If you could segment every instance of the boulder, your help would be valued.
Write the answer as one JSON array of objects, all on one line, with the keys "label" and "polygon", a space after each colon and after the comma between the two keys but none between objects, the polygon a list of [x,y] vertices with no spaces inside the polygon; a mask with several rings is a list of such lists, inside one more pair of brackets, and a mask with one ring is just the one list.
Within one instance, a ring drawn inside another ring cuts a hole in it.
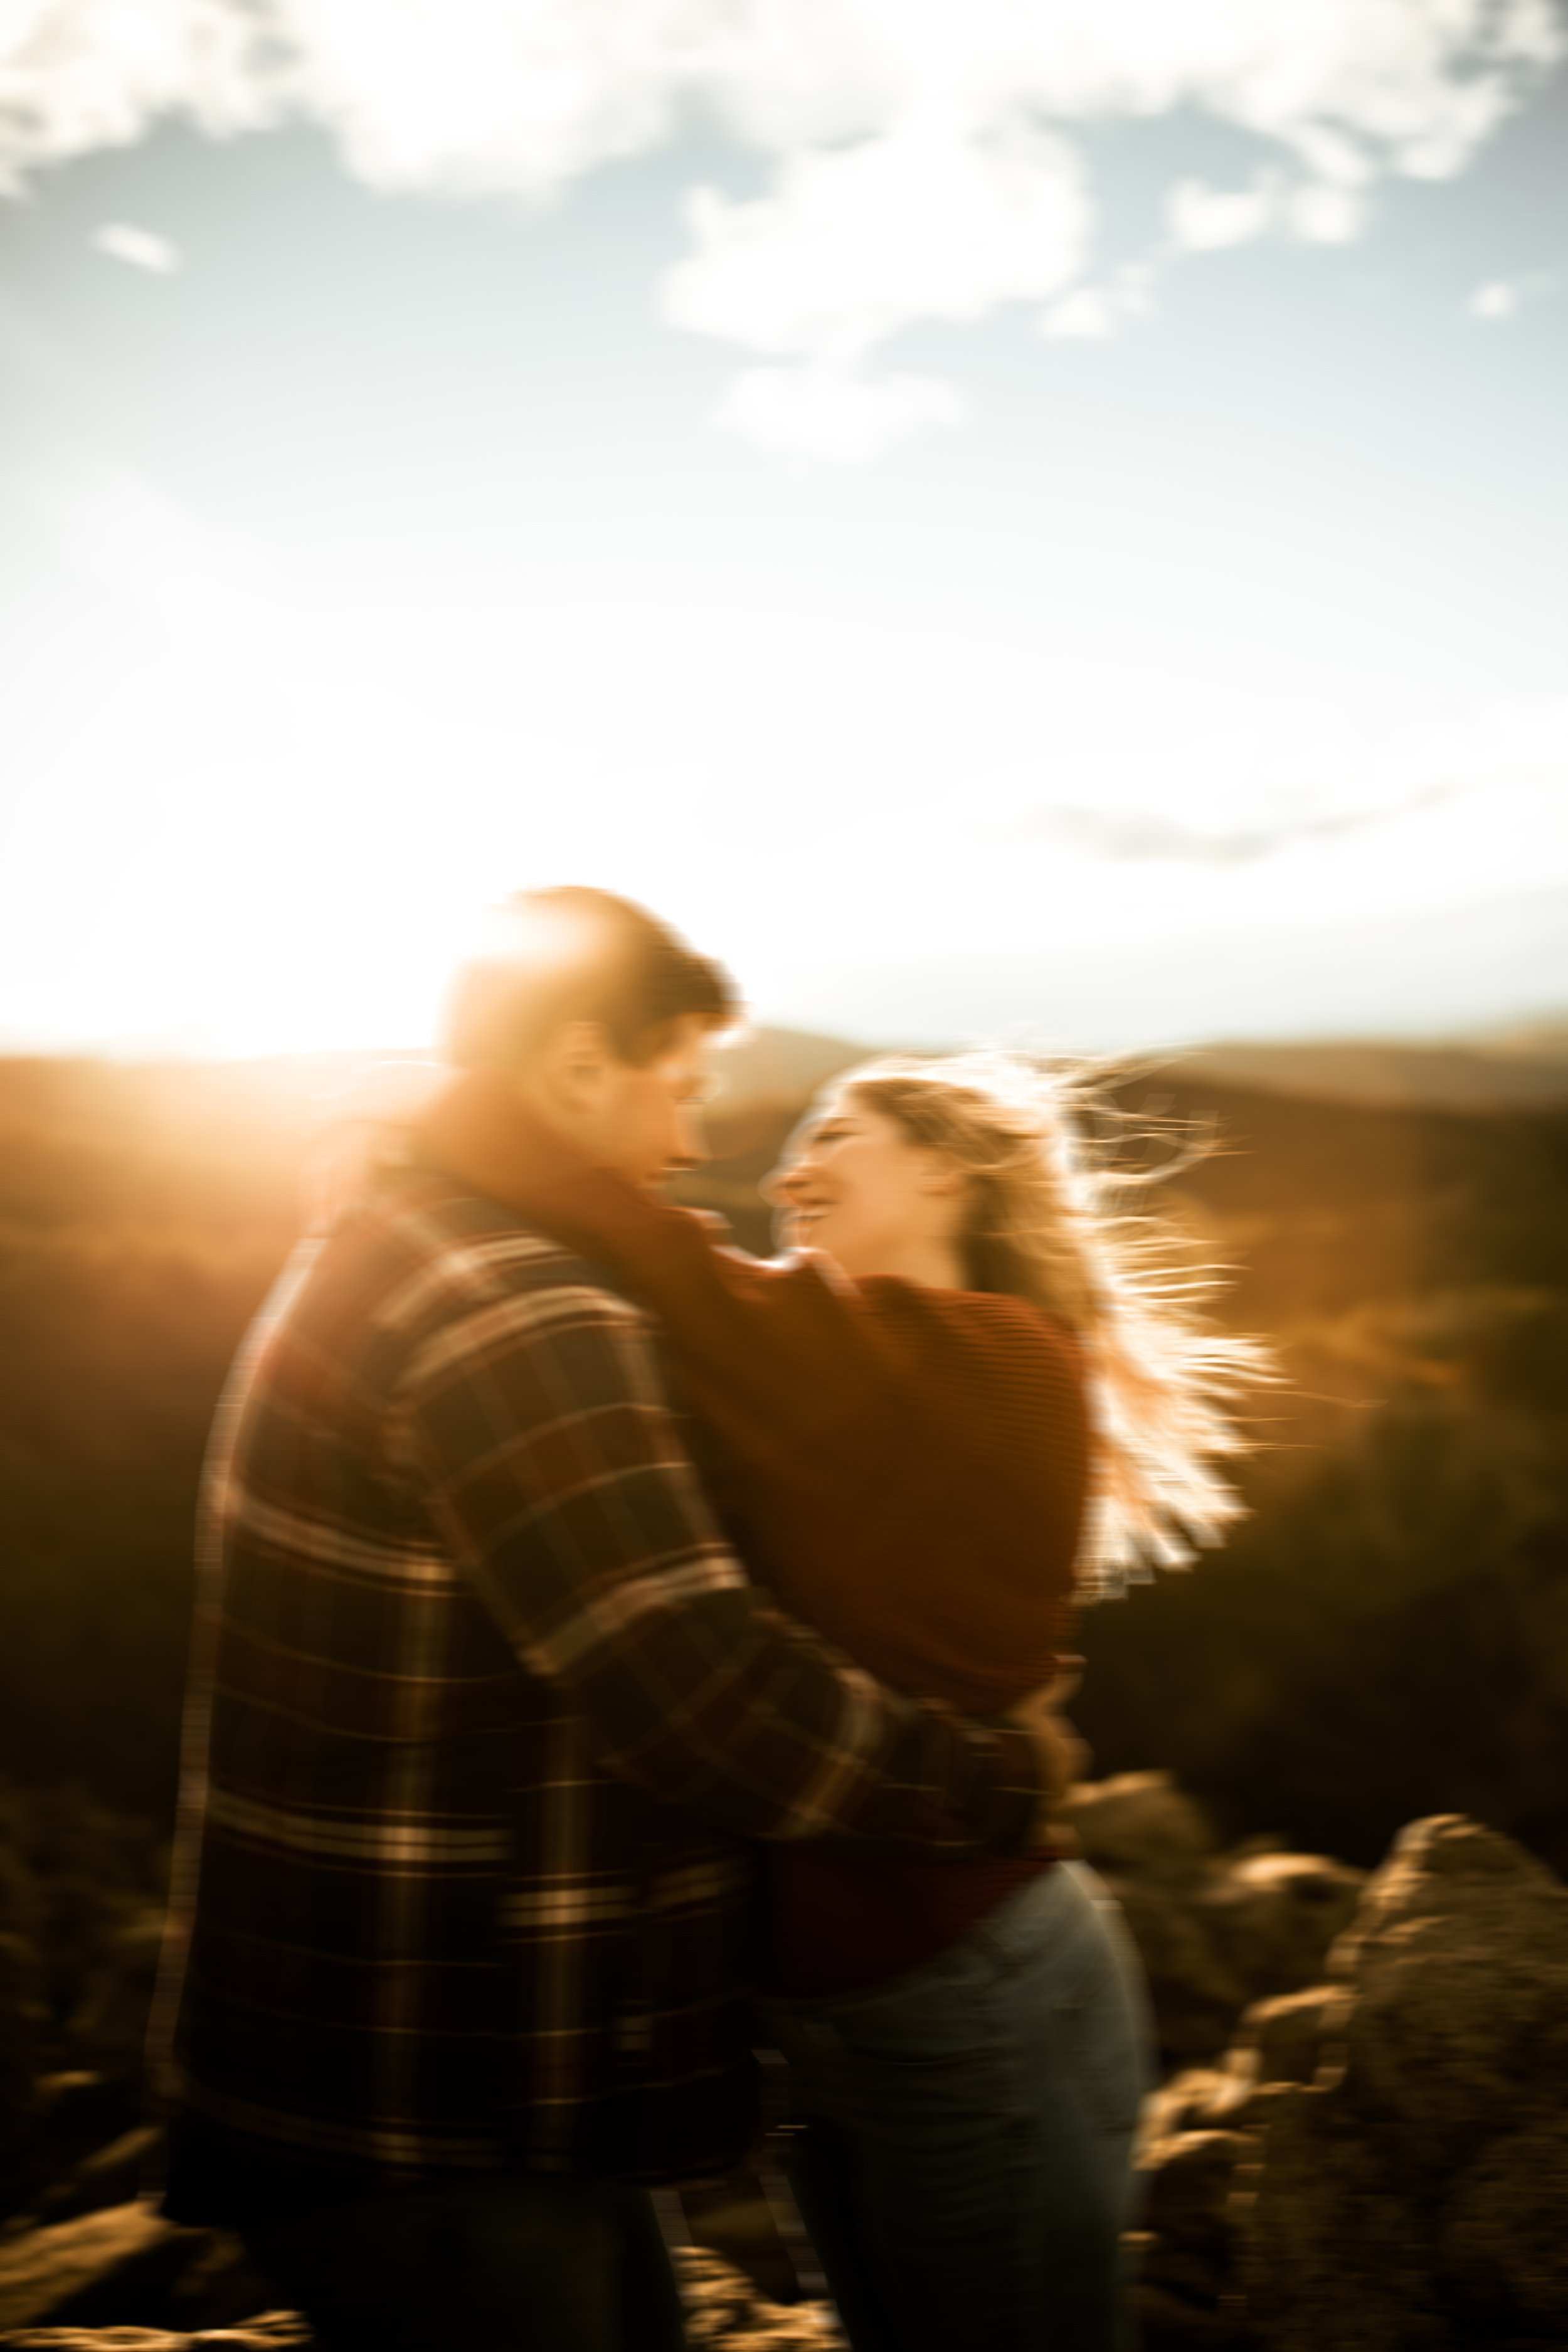
[{"label": "boulder", "polygon": [[188,2352],[197,2347],[226,2347],[226,2352],[279,2352],[279,2347],[308,2347],[314,2342],[306,2322],[297,2314],[276,2311],[249,2318],[237,2327],[188,2334],[172,2334],[163,2330],[117,2326],[95,2330],[75,2327],[25,2329],[0,2336],[9,2352]]},{"label": "boulder", "polygon": [[1249,2002],[1313,1986],[1321,1979],[1330,1948],[1353,1917],[1367,1882],[1366,1874],[1326,1857],[1280,1853],[1246,1855],[1215,1864],[1194,1891],[1194,1907],[1213,1946]]},{"label": "boulder", "polygon": [[747,2275],[705,2250],[676,2249],[674,2258],[684,2307],[687,2339],[691,2347],[710,2347],[710,2352],[847,2352],[847,2342],[829,2304],[813,2300],[784,2308],[765,2299]]},{"label": "boulder", "polygon": [[1173,2247],[1214,2259],[1223,2272],[1234,2228],[1228,2206],[1236,2166],[1247,2150],[1241,2134],[1216,2128],[1189,2130],[1154,2147],[1143,2169],[1144,2189],[1142,2218],[1146,2230]]},{"label": "boulder", "polygon": [[1211,2063],[1226,2051],[1237,2020],[1248,2002],[1248,1988],[1220,1948],[1201,1911],[1199,1881],[1166,1884],[1109,1873],[1105,1883],[1118,1902],[1144,1969],[1163,2063],[1177,2069]]},{"label": "boulder", "polygon": [[1159,2161],[1154,2150],[1189,2131],[1214,2128],[1240,2128],[1249,2111],[1258,2084],[1250,2064],[1237,2063],[1234,2052],[1221,2066],[1184,2069],[1146,2096],[1141,2115],[1138,2139],[1138,2162],[1142,2168]]},{"label": "boulder", "polygon": [[1568,2342],[1568,1888],[1507,1839],[1459,1817],[1439,1817],[1407,1829],[1369,1885],[1351,1931],[1334,1947],[1324,2049],[1311,2078],[1276,2085],[1258,2117],[1258,2159],[1239,2182],[1236,2218],[1245,2225],[1239,2267],[1248,2316],[1272,2352],[1461,2352],[1460,2347]]},{"label": "boulder", "polygon": [[1060,1808],[1060,1820],[1074,1832],[1088,1862],[1100,1874],[1128,1874],[1145,1880],[1189,1879],[1217,1850],[1220,1838],[1203,1807],[1175,1785],[1169,1772],[1152,1770],[1118,1775],[1100,1782],[1084,1782],[1073,1790]]},{"label": "boulder", "polygon": [[1312,2083],[1323,2063],[1335,2063],[1347,2022],[1349,2004],[1342,1987],[1321,1984],[1252,2003],[1241,2019],[1226,2061],[1233,2073],[1258,2083]]},{"label": "boulder", "polygon": [[1374,2137],[1418,2177],[1441,2179],[1503,2119],[1517,2124],[1560,2103],[1568,2076],[1568,1888],[1510,1840],[1459,1817],[1440,1817],[1405,1831],[1374,1880],[1334,1970],[1353,1988],[1346,2033],[1346,2095]]},{"label": "boulder", "polygon": [[101,2315],[104,2319],[135,2318],[137,2299],[166,2288],[187,2259],[196,2232],[180,2230],[141,2203],[133,2203],[89,2213],[48,2228],[26,2231],[0,2246],[0,2330],[38,2324],[57,2317]]},{"label": "boulder", "polygon": [[1062,1811],[1087,1859],[1117,1898],[1144,1967],[1164,2061],[1175,2069],[1208,2064],[1226,2050],[1242,2013],[1259,2000],[1296,1991],[1321,1981],[1330,1948],[1352,1919],[1367,1874],[1325,1857],[1258,1850],[1256,1843],[1225,1854],[1205,1811],[1162,1771],[1124,1775],[1075,1790]]},{"label": "boulder", "polygon": [[[710,2352],[845,2352],[845,2338],[828,2305],[811,2301],[785,2309],[765,2299],[744,2273],[706,2251],[678,2248],[674,2257],[685,2309],[688,2342]],[[228,2352],[279,2352],[279,2347],[308,2347],[313,2340],[306,2322],[296,2314],[276,2311],[245,2317],[230,2326],[191,2332],[135,2326],[28,2326],[0,2334],[0,2343],[11,2352],[195,2352],[195,2347],[228,2347]]]},{"label": "boulder", "polygon": [[265,2308],[270,2296],[247,2263],[240,2242],[226,2232],[176,2226],[140,2201],[89,2211],[47,2227],[20,2231],[0,2244],[0,2341],[8,2340],[3,2331],[51,2325],[132,2325],[163,2329],[222,2327]]},{"label": "boulder", "polygon": [[[1143,2352],[1184,2352],[1184,2347],[1246,2344],[1252,2339],[1228,2303],[1234,2266],[1233,2188],[1238,2166],[1250,2151],[1250,2142],[1240,2131],[1202,2122],[1143,2141],[1139,2155],[1142,2228],[1130,2235],[1134,2301]],[[1202,2079],[1205,2084],[1223,2085],[1227,2078],[1209,2072]],[[1180,2111],[1168,2106],[1167,2112],[1181,2123]],[[1198,2089],[1197,2077],[1188,2076],[1189,2088]]]},{"label": "boulder", "polygon": [[1568,2253],[1563,2241],[1568,2224],[1568,2116],[1542,2116],[1521,2131],[1502,2133],[1464,2168],[1447,2203],[1445,2234],[1446,2266],[1462,2290],[1466,2303],[1491,2341],[1500,2341],[1505,2329],[1525,2340],[1568,2344]]},{"label": "boulder", "polygon": [[1329,2090],[1287,2084],[1272,2105],[1259,2163],[1238,2175],[1235,2214],[1244,2231],[1237,2270],[1244,2308],[1269,2352],[1447,2352],[1449,2342],[1431,2261],[1430,2229],[1414,2226],[1405,2189],[1358,2137],[1352,2121]]}]

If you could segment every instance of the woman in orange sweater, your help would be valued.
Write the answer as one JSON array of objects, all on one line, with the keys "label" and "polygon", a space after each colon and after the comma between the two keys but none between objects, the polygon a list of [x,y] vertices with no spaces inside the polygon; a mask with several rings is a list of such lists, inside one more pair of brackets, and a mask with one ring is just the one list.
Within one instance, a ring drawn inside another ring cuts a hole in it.
[{"label": "woman in orange sweater", "polygon": [[[790,1254],[765,1264],[724,1248],[708,1220],[660,1202],[576,1154],[526,1108],[509,1077],[483,1069],[458,1077],[423,1120],[418,1150],[612,1273],[660,1318],[695,1415],[699,1461],[731,1533],[761,1581],[882,1678],[973,1711],[1011,1707],[1049,1679],[1071,1605],[1185,1553],[1178,1530],[1209,1540],[1237,1509],[1213,1461],[1240,1445],[1225,1406],[1257,1359],[1197,1322],[1147,1219],[1131,1219],[1075,1141],[1072,1083],[1013,1056],[973,1055],[875,1063],[841,1079],[805,1125],[770,1185]],[[1013,2341],[1108,2352],[1121,2340],[1119,2242],[1130,2215],[1131,2138],[1147,2063],[1142,1990],[1115,1907],[1084,1866],[1048,1851],[1007,1862],[915,1862],[812,1843],[769,1854],[771,2012],[792,2068],[796,2191],[856,2352],[941,2352]]]}]

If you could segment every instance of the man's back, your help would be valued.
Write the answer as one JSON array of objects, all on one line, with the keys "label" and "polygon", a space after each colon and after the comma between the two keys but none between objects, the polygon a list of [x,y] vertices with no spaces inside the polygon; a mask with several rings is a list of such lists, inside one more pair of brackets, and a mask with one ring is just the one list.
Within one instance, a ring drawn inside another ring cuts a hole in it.
[{"label": "man's back", "polygon": [[154,2032],[171,2112],[170,2212],[220,2221],[500,2168],[651,2181],[731,2162],[749,2126],[750,1860],[744,1840],[840,1836],[918,1853],[1015,1853],[1033,1833],[1042,1787],[1035,1738],[1014,1725],[971,1723],[889,1692],[760,1596],[718,1533],[671,1416],[642,1318],[583,1264],[442,1178],[403,1170],[326,1242],[300,1254],[250,1337],[220,1414],[207,1484],[205,1578],[196,1632],[170,1963]]},{"label": "man's back", "polygon": [[738,1580],[670,1434],[639,1317],[556,1247],[441,1181],[402,1176],[328,1242],[301,1252],[252,1335],[219,1423],[206,1493],[208,1560],[192,1708],[187,1878],[200,1870],[176,2037],[174,2210],[197,2214],[502,2165],[662,2177],[727,2161],[743,2136],[747,1856],[742,1843],[604,1773],[554,1651],[603,1651],[630,1743],[668,1696],[626,1601],[640,1564],[719,1593]]}]

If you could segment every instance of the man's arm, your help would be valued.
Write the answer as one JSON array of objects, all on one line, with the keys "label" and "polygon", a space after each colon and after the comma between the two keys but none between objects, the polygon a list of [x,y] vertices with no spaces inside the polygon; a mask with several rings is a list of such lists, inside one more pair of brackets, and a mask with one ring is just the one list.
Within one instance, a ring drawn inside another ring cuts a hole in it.
[{"label": "man's arm", "polygon": [[716,1528],[674,1423],[640,1314],[605,1290],[582,1284],[502,1292],[426,1344],[408,1370],[400,1410],[395,1450],[424,1495],[434,1526],[528,1670],[560,1686],[594,1727],[603,1766],[658,1799],[745,1835],[786,1840],[829,1833],[926,1852],[1011,1853],[1031,1843],[1047,1793],[1039,1749],[1028,1730],[1005,1720],[975,1721],[891,1691],[780,1611],[751,1581]]}]

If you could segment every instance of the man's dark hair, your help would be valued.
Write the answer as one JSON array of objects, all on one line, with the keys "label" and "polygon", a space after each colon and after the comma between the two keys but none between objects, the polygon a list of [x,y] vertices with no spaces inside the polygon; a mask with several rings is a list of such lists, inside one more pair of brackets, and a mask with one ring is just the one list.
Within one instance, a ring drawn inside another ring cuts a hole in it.
[{"label": "man's dark hair", "polygon": [[633,901],[592,887],[574,886],[517,893],[495,910],[488,946],[458,971],[447,1007],[447,1048],[458,1066],[517,1068],[527,1063],[562,1026],[577,1020],[601,1024],[621,1060],[644,1066],[658,1055],[681,1019],[695,1018],[716,1031],[737,1022],[742,1006],[734,983],[721,965],[699,955],[674,930]]}]

